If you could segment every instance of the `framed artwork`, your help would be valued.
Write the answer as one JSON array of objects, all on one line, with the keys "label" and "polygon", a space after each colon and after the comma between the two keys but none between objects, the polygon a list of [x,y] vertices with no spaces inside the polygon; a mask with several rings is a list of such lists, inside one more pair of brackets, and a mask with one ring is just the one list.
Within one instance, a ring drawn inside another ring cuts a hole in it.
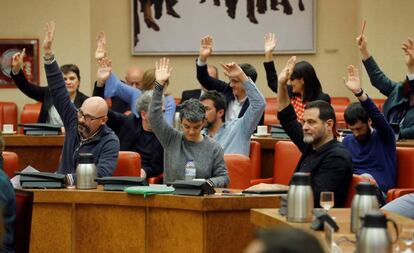
[{"label": "framed artwork", "polygon": [[14,83],[10,76],[11,68],[12,56],[17,52],[21,52],[25,47],[26,51],[26,55],[24,59],[23,71],[27,79],[31,82],[37,84],[39,83],[39,44],[38,39],[0,39],[0,88],[16,88]]},{"label": "framed artwork", "polygon": [[214,54],[263,54],[264,35],[270,32],[275,33],[278,40],[276,51],[280,53],[315,53],[316,48],[315,41],[315,0],[193,0],[189,1],[179,0],[131,0],[131,46],[133,55],[185,55],[198,54],[201,38],[210,34],[214,39],[213,50]]}]

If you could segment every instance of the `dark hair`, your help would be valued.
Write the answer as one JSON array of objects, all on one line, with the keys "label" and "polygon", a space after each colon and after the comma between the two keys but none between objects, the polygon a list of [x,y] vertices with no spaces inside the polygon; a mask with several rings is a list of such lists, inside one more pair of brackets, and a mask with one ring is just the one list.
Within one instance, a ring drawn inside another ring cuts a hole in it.
[{"label": "dark hair", "polygon": [[308,102],[314,100],[318,94],[320,94],[322,90],[321,84],[312,65],[306,61],[302,61],[297,63],[296,64],[291,75],[290,80],[299,79],[303,78],[304,82],[303,103]]},{"label": "dark hair", "polygon": [[184,119],[182,118],[184,118],[190,122],[195,123],[202,121],[205,117],[205,109],[203,104],[197,99],[192,98],[188,100],[187,100],[181,104],[181,108],[179,116],[181,121]]},{"label": "dark hair", "polygon": [[368,123],[369,118],[368,114],[359,102],[355,102],[355,103],[350,104],[346,109],[344,113],[344,117],[345,121],[348,125],[353,125],[357,123],[357,121],[361,121],[363,123]]},{"label": "dark hair", "polygon": [[[219,93],[219,92],[215,90],[205,92],[200,98],[200,101],[203,101],[208,99],[213,101],[216,111],[218,111],[222,109],[223,109],[225,113],[226,109],[226,100],[222,93]],[[225,118],[225,114],[223,114],[222,119],[224,122]]]},{"label": "dark hair", "polygon": [[334,123],[336,123],[336,119],[335,112],[333,108],[328,102],[321,100],[314,100],[316,101],[312,101],[305,105],[305,109],[318,108],[319,110],[319,119],[323,120],[321,121],[326,121],[330,119],[333,119]]},{"label": "dark hair", "polygon": [[264,250],[263,253],[272,253],[276,252],[291,253],[305,253],[309,252],[316,253],[323,253],[324,251],[320,243],[316,237],[309,233],[301,229],[286,227],[283,227],[270,230],[259,230],[257,234],[258,239],[262,241],[264,246]]},{"label": "dark hair", "polygon": [[256,82],[257,76],[257,72],[255,68],[250,64],[246,63],[242,64],[240,64],[240,67],[247,76],[251,78],[253,82]]},{"label": "dark hair", "polygon": [[64,74],[66,74],[70,72],[74,72],[79,80],[81,79],[80,76],[80,72],[78,66],[77,66],[73,64],[65,64],[60,67],[61,72]]}]

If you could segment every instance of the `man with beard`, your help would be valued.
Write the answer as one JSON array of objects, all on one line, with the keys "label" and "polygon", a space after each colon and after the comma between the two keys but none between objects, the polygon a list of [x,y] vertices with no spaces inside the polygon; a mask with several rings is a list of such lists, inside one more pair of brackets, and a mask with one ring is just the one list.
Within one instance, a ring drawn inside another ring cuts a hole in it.
[{"label": "man with beard", "polygon": [[394,188],[396,183],[396,148],[395,135],[393,130],[386,120],[384,116],[372,101],[362,89],[359,77],[358,70],[352,65],[348,67],[348,79],[345,83],[346,87],[357,97],[360,102],[354,103],[348,106],[344,113],[344,117],[349,129],[352,131],[353,135],[348,135],[344,138],[343,143],[347,149],[351,152],[354,169],[354,174],[359,174],[363,176],[374,178],[378,186],[384,194],[391,188]]},{"label": "man with beard", "polygon": [[54,105],[63,121],[66,132],[61,159],[58,170],[59,173],[67,174],[69,182],[76,181],[76,172],[78,153],[92,153],[99,177],[110,176],[112,175],[116,167],[119,149],[119,141],[117,137],[110,128],[106,126],[108,108],[104,99],[99,97],[91,97],[85,100],[81,107],[77,109],[70,100],[63,77],[52,51],[52,44],[54,37],[55,26],[54,22],[48,22],[45,26],[45,38],[43,43],[45,67],[49,89],[52,96]]},{"label": "man with beard", "polygon": [[311,185],[313,190],[315,207],[319,206],[320,194],[323,191],[330,191],[334,192],[335,198],[335,207],[344,207],[352,176],[352,162],[351,155],[343,145],[342,143],[338,142],[334,136],[334,132],[336,121],[334,110],[330,104],[324,101],[318,100],[310,102],[305,106],[304,115],[304,122],[303,127],[298,121],[293,107],[290,102],[287,89],[287,83],[293,71],[295,65],[296,57],[292,56],[288,61],[286,66],[279,76],[278,109],[278,118],[284,130],[302,153],[300,160],[296,168],[295,172],[305,172],[310,173],[311,179]]}]

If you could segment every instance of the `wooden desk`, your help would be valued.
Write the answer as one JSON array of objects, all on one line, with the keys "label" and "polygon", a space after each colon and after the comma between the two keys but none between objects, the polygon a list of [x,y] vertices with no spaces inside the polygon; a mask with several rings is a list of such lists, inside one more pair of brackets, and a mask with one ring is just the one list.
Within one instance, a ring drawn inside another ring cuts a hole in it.
[{"label": "wooden desk", "polygon": [[101,190],[91,190],[87,191],[63,189],[59,190],[34,190],[34,206],[33,211],[30,252],[169,252],[241,252],[252,239],[254,228],[249,219],[251,208],[267,208],[279,206],[279,197],[275,195],[271,196],[207,196],[201,197],[166,195],[156,195],[144,197],[140,195],[130,195],[123,192],[105,192]]},{"label": "wooden desk", "polygon": [[[310,229],[310,222],[306,223],[302,223],[286,222],[286,216],[281,216],[278,211],[278,209],[252,209],[251,211],[250,220],[253,224],[259,227],[268,229],[283,226],[289,226],[297,228],[306,230],[310,232],[316,236],[324,245],[325,243],[324,232],[320,231],[315,231]],[[339,231],[334,233],[334,240],[342,236],[346,236],[350,239],[355,240],[355,235],[350,232],[350,222],[351,212],[350,208],[334,208],[329,211],[330,215],[334,217],[339,227]],[[386,212],[387,217],[393,219],[398,224],[403,224],[409,223],[414,224],[414,222],[412,219],[390,212]],[[344,252],[354,252],[355,246],[348,243],[344,243],[339,245]],[[395,234],[392,225],[388,225],[388,228],[393,239],[395,238]]]},{"label": "wooden desk", "polygon": [[17,153],[19,157],[20,169],[23,169],[29,165],[41,171],[50,172],[54,172],[57,170],[64,139],[64,135],[54,136],[36,136],[14,135],[3,135],[6,144],[5,151],[11,151]]},{"label": "wooden desk", "polygon": [[[290,141],[290,139],[281,139],[269,137],[260,137],[252,136],[251,140],[253,140],[258,141],[261,145],[261,178],[266,178],[273,177],[274,157],[274,152],[275,144],[279,141],[286,141],[286,140]],[[411,140],[401,140],[397,142],[397,146],[400,147],[414,147],[414,139],[409,139]]]}]

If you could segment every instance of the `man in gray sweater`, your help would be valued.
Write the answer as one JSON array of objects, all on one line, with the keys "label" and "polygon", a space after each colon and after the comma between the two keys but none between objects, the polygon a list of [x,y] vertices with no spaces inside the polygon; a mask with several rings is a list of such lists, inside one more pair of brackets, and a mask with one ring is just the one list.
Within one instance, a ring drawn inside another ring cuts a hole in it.
[{"label": "man in gray sweater", "polygon": [[201,178],[206,179],[209,184],[214,187],[226,187],[229,183],[229,179],[224,159],[224,154],[223,150],[219,144],[209,137],[201,134],[201,131],[206,122],[204,106],[198,100],[192,99],[185,102],[180,113],[180,117],[182,132],[177,131],[167,124],[163,116],[162,107],[162,98],[165,81],[169,79],[171,72],[168,59],[163,58],[156,62],[156,70],[155,74],[156,78],[155,87],[152,101],[150,105],[149,120],[153,131],[160,142],[164,149],[164,182],[171,182],[185,179],[185,166],[187,161],[194,161],[196,172],[196,178]]}]

